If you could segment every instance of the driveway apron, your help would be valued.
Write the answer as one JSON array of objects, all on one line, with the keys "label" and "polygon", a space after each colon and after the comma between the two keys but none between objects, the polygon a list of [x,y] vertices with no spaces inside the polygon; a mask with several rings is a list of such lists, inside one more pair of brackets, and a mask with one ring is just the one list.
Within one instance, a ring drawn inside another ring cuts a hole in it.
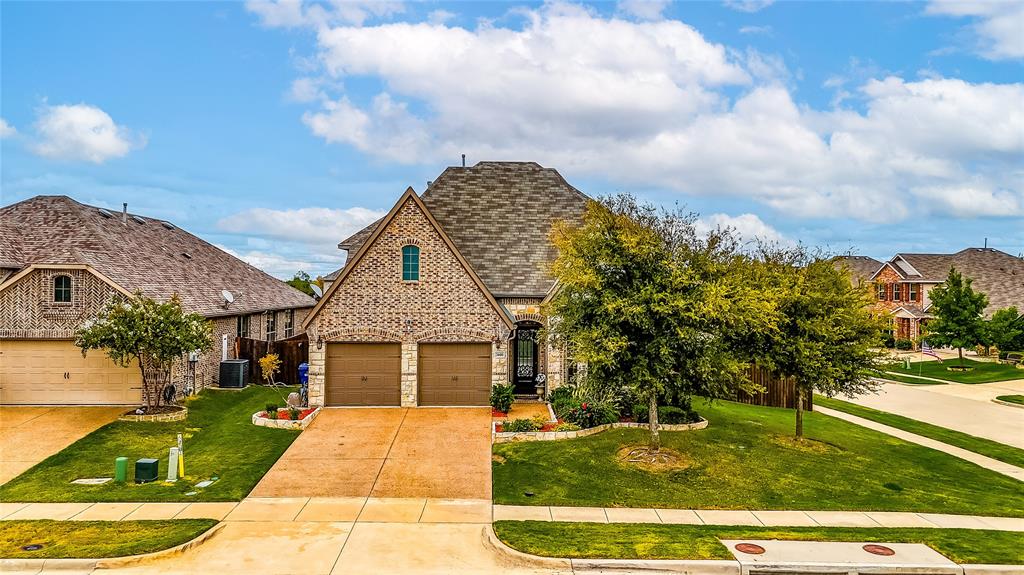
[{"label": "driveway apron", "polygon": [[114,420],[128,409],[124,406],[106,407],[2,406],[0,410],[0,484],[5,483],[38,463],[100,427]]}]

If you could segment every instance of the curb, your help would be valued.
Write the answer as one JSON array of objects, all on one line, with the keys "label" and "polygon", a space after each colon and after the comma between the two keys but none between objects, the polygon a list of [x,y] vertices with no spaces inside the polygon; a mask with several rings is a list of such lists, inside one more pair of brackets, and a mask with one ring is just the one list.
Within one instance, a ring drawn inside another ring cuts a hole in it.
[{"label": "curb", "polygon": [[1024,409],[1024,404],[1021,404],[1004,401],[994,397],[991,401],[997,404],[1013,407],[1021,409]]},{"label": "curb", "polygon": [[528,567],[554,569],[572,569],[571,560],[565,559],[542,557],[518,551],[508,546],[498,538],[491,524],[482,527],[482,542],[484,546],[494,552],[499,558],[503,568],[522,567]]},{"label": "curb", "polygon": [[621,571],[628,573],[640,571],[647,573],[675,573],[694,575],[739,575],[742,571],[742,566],[738,561],[732,560],[626,560],[604,559],[572,559],[571,562],[574,573],[603,573]]},{"label": "curb", "polygon": [[174,547],[146,554],[112,558],[79,559],[71,558],[21,559],[0,558],[0,572],[70,570],[88,572],[97,569],[107,569],[140,564],[181,554],[204,543],[215,535],[224,527],[224,523],[218,523],[205,532],[194,539]]}]

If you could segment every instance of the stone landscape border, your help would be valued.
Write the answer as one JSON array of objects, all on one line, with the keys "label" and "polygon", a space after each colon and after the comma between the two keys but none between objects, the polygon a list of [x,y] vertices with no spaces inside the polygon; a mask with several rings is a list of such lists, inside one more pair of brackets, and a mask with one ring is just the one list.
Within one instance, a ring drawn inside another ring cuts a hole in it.
[{"label": "stone landscape border", "polygon": [[[617,422],[574,431],[524,432],[496,432],[497,426],[502,422],[496,421],[492,423],[492,443],[496,444],[521,441],[546,441],[570,439],[590,436],[608,429],[625,428],[638,428],[649,429],[649,424],[626,422]],[[687,431],[703,429],[708,426],[708,421],[702,418],[699,422],[688,424],[659,424],[658,431]]]},{"label": "stone landscape border", "polygon": [[322,407],[317,407],[303,418],[299,420],[281,419],[272,419],[261,416],[263,411],[252,414],[252,424],[259,426],[282,429],[303,430],[315,419],[322,409]]},{"label": "stone landscape border", "polygon": [[172,422],[186,420],[188,413],[188,408],[184,406],[177,406],[181,409],[169,413],[149,414],[141,414],[129,413],[123,414],[118,418],[120,421],[139,422]]}]

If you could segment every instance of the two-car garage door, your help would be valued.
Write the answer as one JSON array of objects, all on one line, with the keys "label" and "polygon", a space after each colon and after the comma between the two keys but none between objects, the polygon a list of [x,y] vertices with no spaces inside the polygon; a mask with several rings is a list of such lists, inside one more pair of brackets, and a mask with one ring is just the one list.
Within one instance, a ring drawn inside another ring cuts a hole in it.
[{"label": "two-car garage door", "polygon": [[[328,343],[327,348],[325,382],[325,404],[331,406],[396,406],[401,404],[401,345],[396,343]],[[491,381],[490,343],[420,343],[418,347],[417,375],[418,387],[418,406],[485,406],[489,404]]]},{"label": "two-car garage door", "polygon": [[0,340],[0,405],[68,405],[139,404],[141,400],[141,373],[137,365],[127,368],[120,367],[109,360],[103,352],[93,350],[84,358],[80,349],[68,340]]}]

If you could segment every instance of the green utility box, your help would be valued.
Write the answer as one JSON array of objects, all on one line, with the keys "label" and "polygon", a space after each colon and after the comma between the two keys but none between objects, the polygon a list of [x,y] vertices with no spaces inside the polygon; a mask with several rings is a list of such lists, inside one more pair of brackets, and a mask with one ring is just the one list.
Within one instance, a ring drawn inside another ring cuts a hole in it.
[{"label": "green utility box", "polygon": [[128,457],[117,457],[115,460],[115,474],[114,478],[116,482],[122,483],[126,481],[127,477],[128,461]]},{"label": "green utility box", "polygon": [[156,481],[159,473],[159,462],[157,459],[145,458],[136,461],[135,468],[135,483],[146,483]]}]

